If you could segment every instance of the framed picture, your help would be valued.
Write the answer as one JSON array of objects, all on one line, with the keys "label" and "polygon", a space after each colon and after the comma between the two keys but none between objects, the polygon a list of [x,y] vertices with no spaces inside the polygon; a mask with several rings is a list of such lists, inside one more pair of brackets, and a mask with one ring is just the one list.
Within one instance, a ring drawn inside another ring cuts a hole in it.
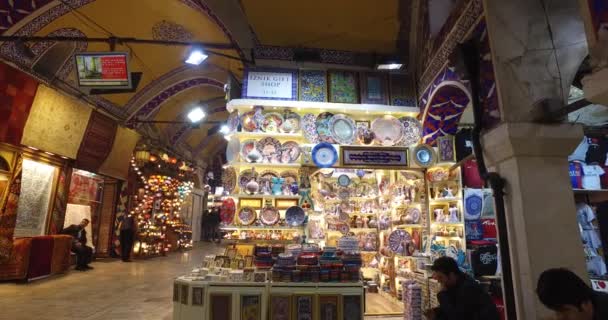
[{"label": "framed picture", "polygon": [[229,259],[233,259],[235,258],[237,253],[237,249],[233,247],[227,247],[225,251],[225,257],[226,255]]},{"label": "framed picture", "polygon": [[340,71],[334,70],[329,72],[329,93],[330,102],[341,103],[359,103],[357,73],[350,71]]},{"label": "framed picture", "polygon": [[303,294],[299,295],[294,295],[294,318],[292,319],[299,320],[314,320],[314,309],[315,311],[314,303],[314,295],[308,294]]},{"label": "framed picture", "polygon": [[192,305],[195,306],[203,306],[204,302],[204,288],[202,287],[193,287],[192,290]]},{"label": "framed picture", "polygon": [[210,296],[209,320],[221,320],[232,319],[232,313],[231,315],[232,307],[232,295],[230,294],[211,293]]},{"label": "framed picture", "polygon": [[179,300],[179,289],[180,285],[176,283],[174,283],[173,286],[173,302],[178,302]]},{"label": "framed picture", "polygon": [[290,320],[291,310],[292,309],[291,296],[289,295],[270,295],[270,302],[269,313],[270,315],[269,320]]},{"label": "framed picture", "polygon": [[242,90],[242,98],[277,100],[297,100],[298,96],[298,70],[271,68],[257,68],[253,69],[246,69],[244,73],[244,78]]},{"label": "framed picture", "polygon": [[356,120],[355,122],[357,131],[360,128],[370,129],[370,121]]},{"label": "framed picture", "polygon": [[241,300],[240,311],[241,315],[240,319],[251,320],[261,320],[262,312],[261,299],[261,295],[242,295]]},{"label": "framed picture", "polygon": [[410,106],[412,107],[416,105],[415,99],[415,95],[411,80],[407,75],[399,74],[391,74],[389,77],[390,104],[394,106]]},{"label": "framed picture", "polygon": [[361,101],[362,103],[377,104],[382,104],[386,105],[388,102],[388,80],[387,75],[382,73],[362,72],[360,75],[360,81]]},{"label": "framed picture", "polygon": [[340,295],[319,295],[319,320],[340,320]]},{"label": "framed picture", "polygon": [[455,143],[454,136],[449,135],[445,136],[437,138],[438,154],[439,152],[438,159],[439,162],[455,162]]},{"label": "framed picture", "polygon": [[251,255],[247,255],[249,256],[245,256],[244,260],[245,268],[251,268],[253,267],[254,257]]},{"label": "framed picture", "polygon": [[237,269],[241,270],[245,268],[245,260],[243,259],[236,259],[237,263]]},{"label": "framed picture", "polygon": [[189,286],[187,285],[182,285],[181,288],[180,300],[181,304],[185,304],[186,305],[188,304],[189,292]]},{"label": "framed picture", "polygon": [[304,101],[323,102],[327,102],[327,75],[325,71],[321,70],[299,70],[299,100]]},{"label": "framed picture", "polygon": [[343,311],[343,315],[342,320],[350,320],[363,319],[362,314],[362,310],[361,306],[362,302],[362,299],[360,295],[345,295],[342,297],[343,301],[343,305],[342,309]]}]

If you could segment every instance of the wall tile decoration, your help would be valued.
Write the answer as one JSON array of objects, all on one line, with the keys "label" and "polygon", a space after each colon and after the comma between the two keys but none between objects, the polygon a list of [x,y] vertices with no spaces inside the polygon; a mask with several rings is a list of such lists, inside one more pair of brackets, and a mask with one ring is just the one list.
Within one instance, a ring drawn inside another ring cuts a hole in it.
[{"label": "wall tile decoration", "polygon": [[329,90],[330,102],[341,103],[359,103],[357,74],[355,72],[347,71],[341,71],[333,70],[329,72]]},{"label": "wall tile decoration", "polygon": [[300,70],[299,75],[299,100],[304,101],[324,102],[327,101],[327,75],[325,71],[319,70]]},{"label": "wall tile decoration", "polygon": [[360,82],[361,103],[378,104],[382,104],[386,105],[388,102],[388,82],[387,75],[383,73],[362,72],[359,76]]}]

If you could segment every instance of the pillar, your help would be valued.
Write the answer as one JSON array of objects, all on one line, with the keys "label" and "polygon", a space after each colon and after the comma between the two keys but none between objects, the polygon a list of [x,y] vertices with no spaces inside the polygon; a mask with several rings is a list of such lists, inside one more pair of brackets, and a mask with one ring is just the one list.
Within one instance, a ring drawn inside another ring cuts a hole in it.
[{"label": "pillar", "polygon": [[584,255],[577,224],[574,200],[569,180],[567,157],[581,140],[583,134],[581,126],[566,124],[540,124],[549,108],[562,108],[567,100],[569,88],[581,62],[587,54],[584,26],[577,1],[565,0],[512,0],[506,1],[484,0],[485,17],[490,41],[502,121],[497,127],[483,134],[482,143],[486,163],[490,170],[499,173],[506,181],[506,217],[515,295],[515,307],[519,319],[542,319],[550,313],[536,297],[535,290],[539,274],[547,268],[556,267],[570,268],[582,277],[587,278]]}]

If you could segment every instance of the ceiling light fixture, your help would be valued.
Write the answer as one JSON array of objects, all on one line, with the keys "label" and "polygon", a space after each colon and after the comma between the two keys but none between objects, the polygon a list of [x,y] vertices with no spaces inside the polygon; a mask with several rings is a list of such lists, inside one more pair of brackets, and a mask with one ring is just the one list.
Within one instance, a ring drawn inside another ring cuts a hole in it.
[{"label": "ceiling light fixture", "polygon": [[376,67],[377,70],[398,70],[402,68],[403,64],[399,63],[384,63],[380,64],[377,64]]},{"label": "ceiling light fixture", "polygon": [[193,123],[197,123],[201,121],[206,115],[204,111],[200,107],[196,107],[189,112],[187,116],[189,120]]},{"label": "ceiling light fixture", "polygon": [[198,48],[193,48],[189,54],[188,58],[185,61],[185,63],[193,65],[199,65],[205,60],[208,58],[208,55],[204,53],[204,51]]}]

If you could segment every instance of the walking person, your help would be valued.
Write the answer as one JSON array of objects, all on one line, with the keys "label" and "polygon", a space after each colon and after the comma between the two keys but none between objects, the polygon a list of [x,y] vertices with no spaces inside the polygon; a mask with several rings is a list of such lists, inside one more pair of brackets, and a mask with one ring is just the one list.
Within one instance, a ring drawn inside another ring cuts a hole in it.
[{"label": "walking person", "polygon": [[563,268],[556,268],[544,271],[538,279],[536,292],[540,301],[549,309],[553,310],[559,319],[570,320],[599,320],[608,319],[608,294],[600,292],[596,292],[587,285],[588,284],[571,271]]},{"label": "walking person", "polygon": [[137,225],[133,216],[134,215],[129,214],[124,217],[120,225],[120,234],[121,254],[121,258],[123,262],[131,262],[130,256],[132,251],[134,240],[137,229]]},{"label": "walking person", "polygon": [[437,295],[439,303],[439,307],[425,311],[425,316],[430,320],[499,320],[500,318],[498,311],[490,296],[478,282],[460,270],[455,260],[449,257],[440,257],[434,261],[432,268],[433,274],[433,278],[439,282],[441,286],[441,290]]},{"label": "walking person", "polygon": [[210,217],[210,227],[211,241],[216,242],[220,242],[221,238],[219,233],[220,217],[219,210],[216,208],[212,210]]},{"label": "walking person", "polygon": [[210,237],[210,232],[209,221],[210,214],[209,210],[204,210],[202,217],[201,227],[202,233],[202,240],[205,241],[209,241]]},{"label": "walking person", "polygon": [[87,237],[85,228],[91,222],[87,219],[83,219],[80,224],[76,225],[74,224],[67,227],[60,231],[60,234],[64,234],[72,236],[72,244],[71,251],[75,253],[77,258],[77,265],[76,270],[83,271],[94,269],[88,264],[92,261],[93,253],[93,249],[86,245],[87,241]]}]

